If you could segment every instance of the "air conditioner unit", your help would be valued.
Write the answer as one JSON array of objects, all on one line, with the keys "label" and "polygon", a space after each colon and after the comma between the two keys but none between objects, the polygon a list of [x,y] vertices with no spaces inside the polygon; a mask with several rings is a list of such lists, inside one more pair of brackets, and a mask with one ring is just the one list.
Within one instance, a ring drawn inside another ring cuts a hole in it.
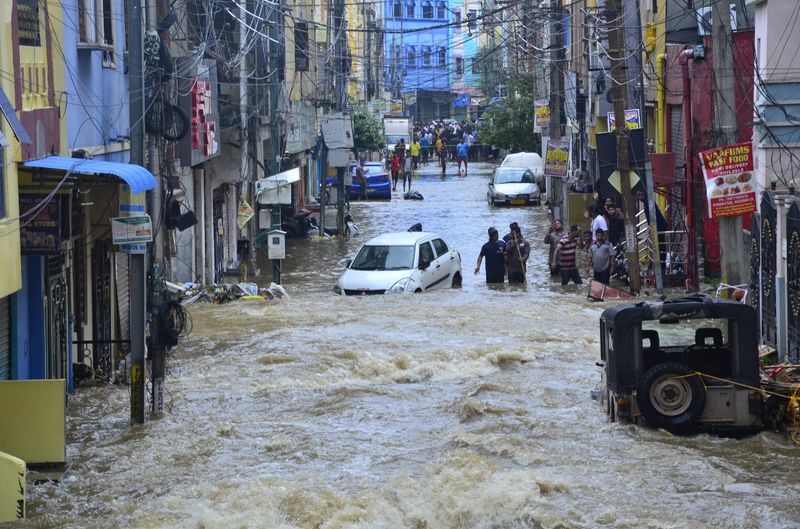
[{"label": "air conditioner unit", "polygon": [[[712,7],[706,7],[698,8],[696,12],[697,16],[698,32],[700,36],[712,36],[713,18]],[[734,31],[737,29],[736,16],[736,8],[735,4],[729,4],[731,23],[731,30]]]}]

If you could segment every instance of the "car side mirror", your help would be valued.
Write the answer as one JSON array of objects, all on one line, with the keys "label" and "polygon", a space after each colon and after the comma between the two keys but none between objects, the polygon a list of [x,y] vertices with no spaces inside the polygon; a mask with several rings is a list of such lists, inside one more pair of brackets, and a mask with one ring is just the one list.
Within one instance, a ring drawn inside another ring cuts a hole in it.
[{"label": "car side mirror", "polygon": [[424,271],[425,270],[430,266],[430,261],[426,259],[421,259],[419,263],[419,269]]}]

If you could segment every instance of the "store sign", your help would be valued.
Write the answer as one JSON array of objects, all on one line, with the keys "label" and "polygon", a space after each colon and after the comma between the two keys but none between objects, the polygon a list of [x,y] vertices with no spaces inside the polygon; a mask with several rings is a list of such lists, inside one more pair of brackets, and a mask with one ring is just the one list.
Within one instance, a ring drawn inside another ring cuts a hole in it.
[{"label": "store sign", "polygon": [[544,170],[544,175],[550,177],[567,178],[570,149],[570,141],[562,140],[548,140],[545,153]]},{"label": "store sign", "polygon": [[152,242],[153,238],[153,232],[152,223],[148,214],[142,215],[111,218],[112,238],[113,245],[121,245]]},{"label": "store sign", "polygon": [[19,199],[19,212],[24,213],[36,211],[33,216],[27,216],[20,221],[21,245],[21,251],[23,255],[55,255],[59,254],[61,242],[61,199],[60,195],[55,195],[45,202],[46,196],[42,195],[20,194]]},{"label": "store sign", "polygon": [[241,198],[239,204],[237,212],[237,224],[240,230],[244,229],[247,223],[251,220],[255,213],[253,209],[247,201],[243,198]]},{"label": "store sign", "polygon": [[713,218],[737,216],[757,211],[755,183],[754,178],[753,148],[751,143],[741,143],[704,151],[699,154],[705,178],[709,216]]},{"label": "store sign", "polygon": [[[641,129],[641,121],[639,109],[626,109],[624,113],[625,115],[625,125],[627,129]],[[616,127],[615,113],[610,111],[607,115],[608,130],[613,131]]]}]

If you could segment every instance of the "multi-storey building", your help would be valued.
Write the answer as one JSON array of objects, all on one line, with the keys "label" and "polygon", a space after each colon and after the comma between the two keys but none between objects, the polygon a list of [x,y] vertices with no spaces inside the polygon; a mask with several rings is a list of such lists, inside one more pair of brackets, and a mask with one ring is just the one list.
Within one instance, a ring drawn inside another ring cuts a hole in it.
[{"label": "multi-storey building", "polygon": [[386,0],[384,11],[385,86],[394,100],[403,99],[406,113],[419,122],[451,116],[451,80],[464,75],[464,57],[453,55],[450,37],[452,13],[446,0]]}]

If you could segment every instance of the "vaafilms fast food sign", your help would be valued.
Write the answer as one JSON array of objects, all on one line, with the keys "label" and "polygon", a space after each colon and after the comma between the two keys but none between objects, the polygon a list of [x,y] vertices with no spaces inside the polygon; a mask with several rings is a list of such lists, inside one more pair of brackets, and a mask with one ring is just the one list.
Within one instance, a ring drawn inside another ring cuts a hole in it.
[{"label": "vaafilms fast food sign", "polygon": [[699,153],[705,179],[709,212],[710,217],[714,218],[743,215],[756,211],[756,192],[754,180],[753,148],[751,143],[741,143],[708,150]]}]

